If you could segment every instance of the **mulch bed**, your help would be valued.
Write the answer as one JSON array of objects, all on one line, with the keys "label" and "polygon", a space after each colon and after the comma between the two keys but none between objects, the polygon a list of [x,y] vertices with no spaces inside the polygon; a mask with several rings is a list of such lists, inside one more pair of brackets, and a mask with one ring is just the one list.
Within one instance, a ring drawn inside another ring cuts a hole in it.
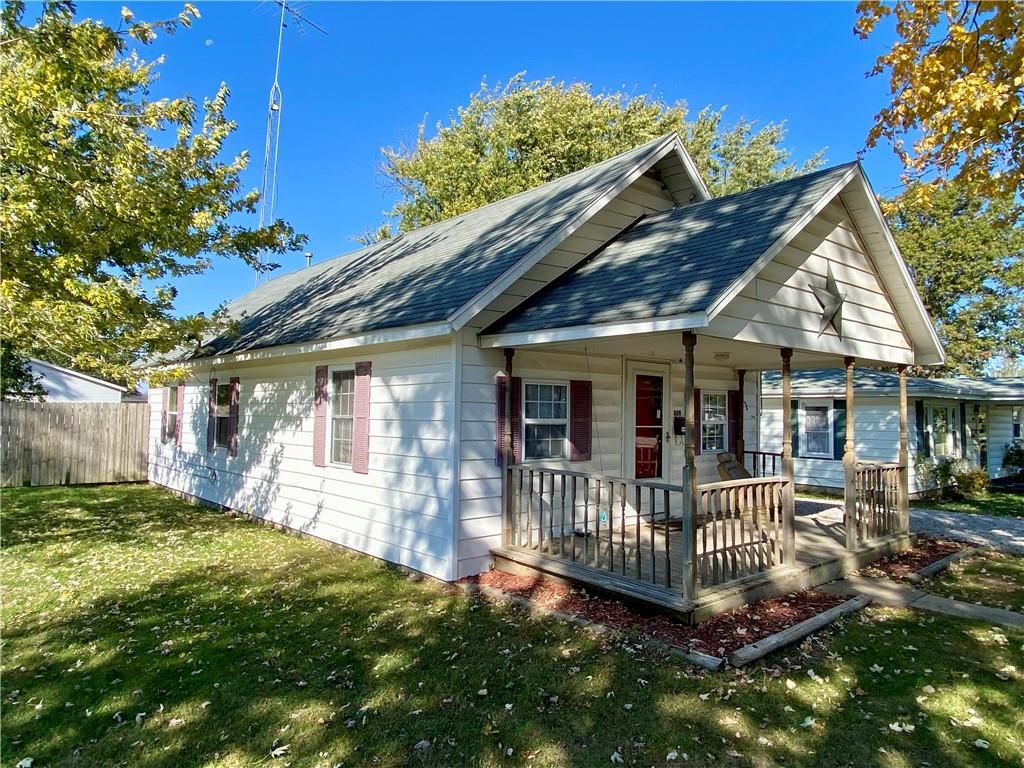
[{"label": "mulch bed", "polygon": [[540,608],[572,615],[617,629],[633,631],[682,648],[721,657],[741,647],[766,637],[818,614],[845,601],[847,597],[810,590],[763,600],[716,616],[696,626],[683,624],[664,616],[646,614],[619,601],[591,595],[582,589],[535,576],[520,576],[493,570],[462,581],[494,588],[516,597],[528,599]]},{"label": "mulch bed", "polygon": [[880,573],[894,579],[903,579],[942,558],[973,546],[967,543],[919,535],[916,544],[913,549],[898,553],[877,561],[862,569],[862,573]]}]

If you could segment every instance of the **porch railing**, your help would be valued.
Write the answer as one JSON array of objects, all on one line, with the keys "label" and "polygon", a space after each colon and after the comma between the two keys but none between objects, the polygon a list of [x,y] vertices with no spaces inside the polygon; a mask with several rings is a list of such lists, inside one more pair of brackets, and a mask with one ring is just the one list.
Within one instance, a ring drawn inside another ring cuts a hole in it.
[{"label": "porch railing", "polygon": [[713,483],[698,486],[700,527],[697,571],[701,586],[717,585],[766,571],[785,562],[786,535],[790,524],[784,512],[792,482],[780,476]]},{"label": "porch railing", "polygon": [[741,458],[741,462],[750,472],[753,477],[758,478],[780,476],[782,468],[782,452],[772,452],[745,450]]},{"label": "porch railing", "polygon": [[854,474],[854,486],[857,540],[861,543],[885,536],[907,531],[906,502],[901,497],[906,467],[897,463],[857,463]]},{"label": "porch railing", "polygon": [[694,598],[699,590],[757,574],[792,561],[792,547],[786,549],[785,540],[792,541],[792,516],[784,513],[787,498],[791,501],[791,483],[779,477],[720,482],[697,487],[693,495],[687,482],[676,484],[592,474],[532,465],[515,465],[508,468],[503,545],[679,592],[685,598]]}]

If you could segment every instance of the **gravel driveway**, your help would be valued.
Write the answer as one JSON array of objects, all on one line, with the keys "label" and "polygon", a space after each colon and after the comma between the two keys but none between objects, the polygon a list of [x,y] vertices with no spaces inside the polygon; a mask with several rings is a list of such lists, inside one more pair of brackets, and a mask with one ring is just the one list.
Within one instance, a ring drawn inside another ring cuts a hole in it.
[{"label": "gravel driveway", "polygon": [[967,514],[918,508],[911,508],[911,531],[919,533],[927,533],[988,546],[1007,552],[1024,555],[1024,519]]},{"label": "gravel driveway", "polygon": [[[959,513],[921,508],[911,508],[911,531],[973,543],[1024,556],[1024,519]],[[796,515],[816,515],[832,510],[841,513],[842,506],[834,501],[817,498],[797,497],[796,502]]]}]

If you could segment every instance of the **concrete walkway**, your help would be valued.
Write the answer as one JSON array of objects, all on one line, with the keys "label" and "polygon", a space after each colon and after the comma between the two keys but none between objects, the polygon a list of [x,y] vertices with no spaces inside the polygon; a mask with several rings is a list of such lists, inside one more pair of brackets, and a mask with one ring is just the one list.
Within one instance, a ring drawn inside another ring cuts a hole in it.
[{"label": "concrete walkway", "polygon": [[852,575],[846,578],[824,585],[820,589],[827,592],[843,595],[869,595],[878,604],[897,607],[907,607],[1005,626],[1024,627],[1024,614],[933,595],[918,589],[887,579]]}]

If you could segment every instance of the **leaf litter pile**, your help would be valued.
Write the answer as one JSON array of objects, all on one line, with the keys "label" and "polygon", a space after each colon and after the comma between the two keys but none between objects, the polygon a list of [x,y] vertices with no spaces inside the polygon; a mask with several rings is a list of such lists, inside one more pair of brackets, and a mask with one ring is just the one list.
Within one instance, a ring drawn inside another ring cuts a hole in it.
[{"label": "leaf litter pile", "polygon": [[585,589],[573,587],[547,579],[517,575],[493,570],[463,581],[496,589],[515,597],[527,599],[540,608],[574,616],[595,623],[648,636],[671,645],[720,657],[748,644],[755,642],[816,615],[843,602],[846,597],[813,590],[808,590],[759,601],[715,616],[696,626],[687,625],[663,615],[653,615],[616,600],[588,594]]}]

